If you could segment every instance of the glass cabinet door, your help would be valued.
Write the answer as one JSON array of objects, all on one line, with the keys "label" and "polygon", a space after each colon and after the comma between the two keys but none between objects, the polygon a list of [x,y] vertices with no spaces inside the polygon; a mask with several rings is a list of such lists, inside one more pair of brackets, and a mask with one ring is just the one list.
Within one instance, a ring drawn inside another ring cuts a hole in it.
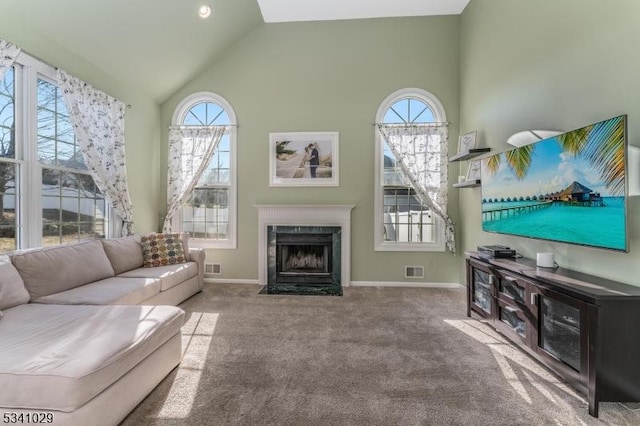
[{"label": "glass cabinet door", "polygon": [[491,314],[492,310],[492,297],[491,288],[493,281],[493,275],[483,270],[477,268],[473,268],[472,287],[472,302],[478,307],[488,314]]},{"label": "glass cabinet door", "polygon": [[580,354],[581,347],[580,332],[581,327],[580,314],[580,310],[576,307],[566,304],[555,298],[550,297],[544,294],[540,294],[539,305],[539,347],[575,370],[579,372],[581,359]]}]

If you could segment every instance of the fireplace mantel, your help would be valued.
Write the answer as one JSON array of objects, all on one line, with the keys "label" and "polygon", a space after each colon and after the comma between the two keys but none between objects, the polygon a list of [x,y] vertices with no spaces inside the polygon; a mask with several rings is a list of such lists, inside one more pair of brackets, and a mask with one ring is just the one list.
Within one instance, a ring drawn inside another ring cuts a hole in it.
[{"label": "fireplace mantel", "polygon": [[342,286],[348,286],[350,282],[350,242],[351,210],[356,206],[352,205],[253,205],[258,210],[259,230],[258,255],[259,277],[259,284],[267,285],[268,276],[267,265],[267,227],[272,225],[309,226],[340,226],[342,235],[341,244],[341,280]]}]

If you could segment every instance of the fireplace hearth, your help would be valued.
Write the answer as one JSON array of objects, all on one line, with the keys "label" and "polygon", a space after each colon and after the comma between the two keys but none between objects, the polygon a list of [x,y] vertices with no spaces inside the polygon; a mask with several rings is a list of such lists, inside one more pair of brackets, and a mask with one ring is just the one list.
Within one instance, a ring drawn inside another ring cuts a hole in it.
[{"label": "fireplace hearth", "polygon": [[341,228],[334,226],[269,226],[267,230],[267,249],[268,281],[262,292],[268,294],[330,295],[342,295],[342,289],[340,281],[341,273]]}]

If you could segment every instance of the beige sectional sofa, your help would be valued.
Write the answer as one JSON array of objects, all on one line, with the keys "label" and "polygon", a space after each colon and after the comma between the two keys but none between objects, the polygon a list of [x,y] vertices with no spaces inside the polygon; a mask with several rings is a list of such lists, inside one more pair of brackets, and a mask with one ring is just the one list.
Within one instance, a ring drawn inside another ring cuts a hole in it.
[{"label": "beige sectional sofa", "polygon": [[108,240],[97,240],[14,253],[0,264],[0,414],[22,415],[22,425],[34,418],[34,412],[53,420],[55,425],[116,425],[180,362],[182,354],[181,330],[185,313],[175,305],[201,290],[203,283],[204,250],[188,249],[187,262],[143,269],[143,259],[139,238],[129,237]]}]

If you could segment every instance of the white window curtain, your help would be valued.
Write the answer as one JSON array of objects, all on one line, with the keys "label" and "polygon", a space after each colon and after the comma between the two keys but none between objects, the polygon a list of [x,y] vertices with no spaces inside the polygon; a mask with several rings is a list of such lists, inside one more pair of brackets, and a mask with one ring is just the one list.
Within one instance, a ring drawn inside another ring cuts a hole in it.
[{"label": "white window curtain", "polygon": [[0,80],[2,80],[7,69],[12,66],[13,62],[20,52],[20,48],[7,41],[0,39]]},{"label": "white window curtain", "polygon": [[167,200],[167,212],[163,227],[164,232],[172,232],[171,220],[191,193],[207,167],[222,137],[228,131],[228,126],[172,126],[169,130]]},{"label": "white window curtain", "polygon": [[125,155],[124,122],[125,104],[61,70],[57,70],[58,83],[63,93],[63,97],[71,119],[79,146],[86,164],[98,188],[112,203],[112,207],[122,220],[122,236],[133,234],[133,210],[128,188]]},{"label": "white window curtain", "polygon": [[448,188],[448,128],[443,125],[378,125],[379,129],[405,175],[411,183],[421,202],[428,207],[438,216],[443,219],[445,226],[445,241],[447,250],[455,254],[455,245],[454,224],[447,214]]}]

